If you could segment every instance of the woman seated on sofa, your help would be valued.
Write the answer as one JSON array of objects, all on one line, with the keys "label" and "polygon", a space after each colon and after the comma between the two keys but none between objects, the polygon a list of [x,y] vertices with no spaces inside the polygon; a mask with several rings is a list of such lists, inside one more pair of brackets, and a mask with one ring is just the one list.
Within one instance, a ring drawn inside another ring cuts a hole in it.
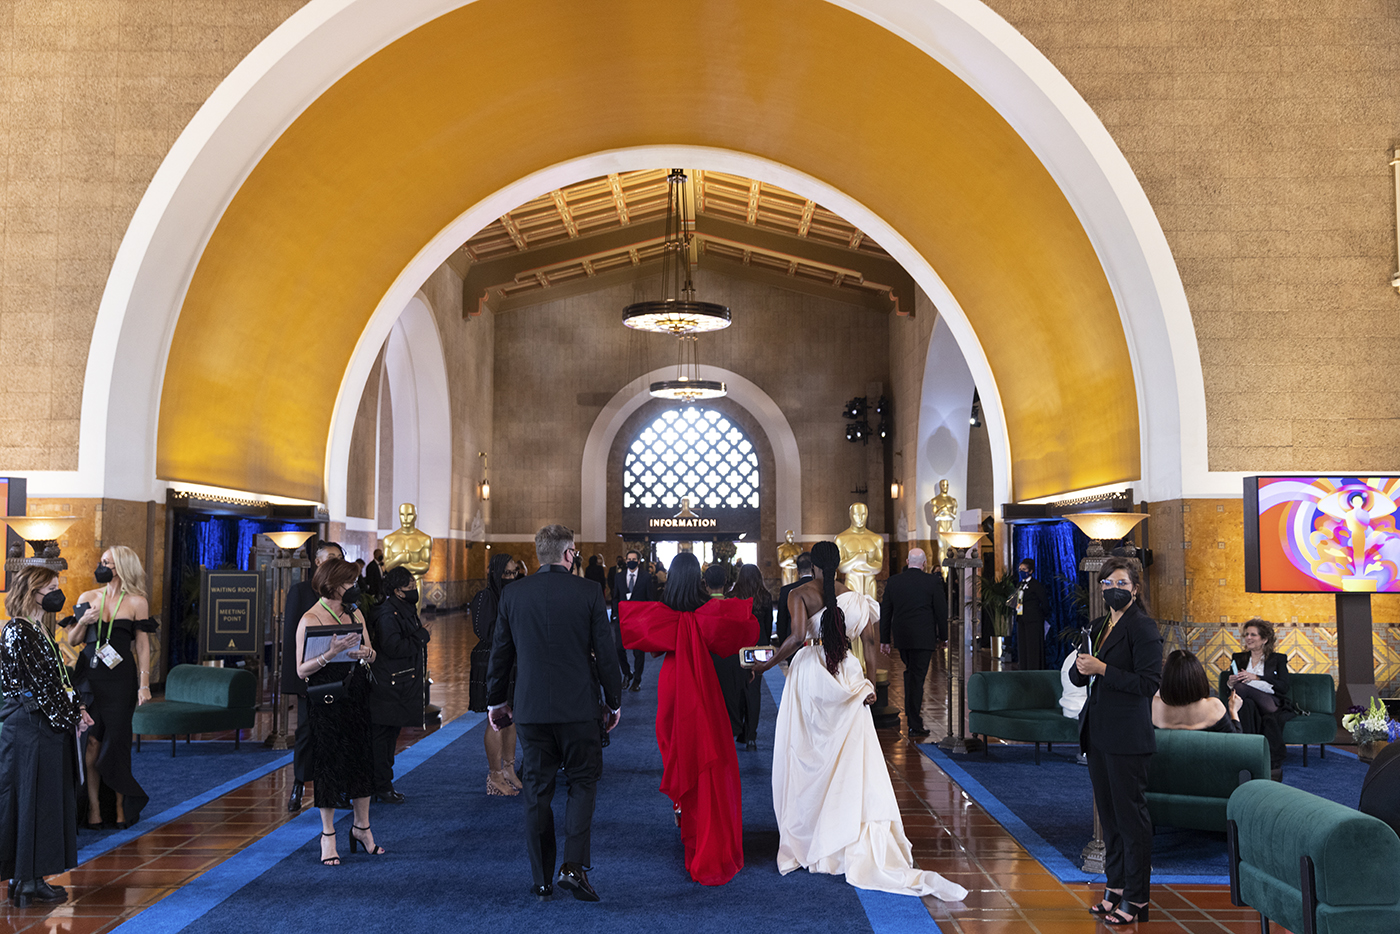
[{"label": "woman seated on sofa", "polygon": [[1152,702],[1152,720],[1155,727],[1162,729],[1179,729],[1237,733],[1241,731],[1238,716],[1240,698],[1232,693],[1230,710],[1219,698],[1212,695],[1209,681],[1203,667],[1195,655],[1189,651],[1175,650],[1168,657],[1163,668],[1160,687]]}]

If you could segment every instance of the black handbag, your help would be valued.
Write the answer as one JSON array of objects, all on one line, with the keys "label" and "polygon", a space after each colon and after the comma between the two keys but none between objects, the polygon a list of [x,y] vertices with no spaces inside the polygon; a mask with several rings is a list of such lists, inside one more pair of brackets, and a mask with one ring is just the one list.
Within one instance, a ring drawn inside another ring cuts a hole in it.
[{"label": "black handbag", "polygon": [[348,696],[348,688],[345,680],[337,681],[308,686],[307,691],[308,705],[315,705],[319,704],[330,705],[344,702]]}]

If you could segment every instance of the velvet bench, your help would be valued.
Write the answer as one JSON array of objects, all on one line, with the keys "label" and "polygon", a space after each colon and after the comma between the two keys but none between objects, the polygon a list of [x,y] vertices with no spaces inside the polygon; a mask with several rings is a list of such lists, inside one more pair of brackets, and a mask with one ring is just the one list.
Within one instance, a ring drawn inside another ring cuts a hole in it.
[{"label": "velvet bench", "polygon": [[997,737],[1004,740],[1035,743],[1035,762],[1040,763],[1040,743],[1052,748],[1055,742],[1078,744],[1079,720],[1064,716],[1058,701],[1061,695],[1060,671],[1056,670],[1029,671],[975,672],[968,679],[967,694],[968,728],[971,733]]},{"label": "velvet bench", "polygon": [[177,734],[185,734],[188,742],[190,734],[235,730],[235,749],[239,748],[241,730],[254,726],[257,699],[256,680],[252,673],[243,669],[208,667],[197,665],[176,665],[167,675],[164,699],[147,703],[135,709],[132,726],[139,752],[141,735],[171,735],[171,755],[175,755]]},{"label": "velvet bench", "polygon": [[[1335,684],[1330,674],[1289,673],[1290,689],[1286,696],[1301,710],[1308,713],[1295,716],[1283,725],[1282,738],[1285,745],[1303,745],[1303,765],[1307,766],[1308,744],[1319,745],[1319,755],[1325,757],[1325,745],[1335,742],[1337,730]],[[1219,673],[1219,691],[1222,698],[1228,698],[1227,680],[1230,674],[1228,670]]]}]

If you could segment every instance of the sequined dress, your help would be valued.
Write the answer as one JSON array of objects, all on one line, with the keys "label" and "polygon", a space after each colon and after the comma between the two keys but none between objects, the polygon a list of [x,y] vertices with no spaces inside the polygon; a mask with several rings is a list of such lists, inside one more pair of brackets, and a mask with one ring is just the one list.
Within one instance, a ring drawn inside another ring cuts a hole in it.
[{"label": "sequined dress", "polygon": [[[77,687],[95,723],[83,735],[83,744],[94,738],[100,742],[96,770],[101,780],[99,798],[102,815],[86,815],[88,823],[115,822],[117,818],[114,791],[124,796],[122,816],[128,824],[136,823],[150,798],[133,776],[131,767],[132,719],[137,705],[138,665],[133,645],[139,634],[156,631],[156,620],[117,619],[88,625],[79,668],[82,672]],[[112,669],[96,658],[100,630],[123,660]],[[87,810],[85,794],[79,808]]]},{"label": "sequined dress", "polygon": [[56,648],[39,625],[17,618],[6,623],[0,633],[0,690],[6,695],[0,713],[4,728],[0,730],[0,877],[28,881],[63,872],[77,864],[76,824],[78,775],[75,730],[80,718],[79,702],[67,692]]}]

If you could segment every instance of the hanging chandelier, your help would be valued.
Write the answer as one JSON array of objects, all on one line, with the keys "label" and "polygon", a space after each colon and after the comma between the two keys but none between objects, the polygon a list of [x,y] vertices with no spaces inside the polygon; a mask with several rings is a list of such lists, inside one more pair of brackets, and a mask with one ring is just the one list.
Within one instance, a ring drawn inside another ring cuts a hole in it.
[{"label": "hanging chandelier", "polygon": [[720,398],[728,394],[725,382],[700,378],[696,353],[698,340],[692,332],[678,335],[678,353],[676,378],[650,383],[649,392],[652,397],[690,403],[698,400]]},{"label": "hanging chandelier", "polygon": [[634,303],[624,308],[623,323],[629,327],[650,332],[683,335],[722,330],[731,324],[730,308],[722,305],[696,300],[692,272],[695,259],[695,227],[694,204],[683,169],[672,169],[668,177],[668,199],[662,265],[661,300]]}]

